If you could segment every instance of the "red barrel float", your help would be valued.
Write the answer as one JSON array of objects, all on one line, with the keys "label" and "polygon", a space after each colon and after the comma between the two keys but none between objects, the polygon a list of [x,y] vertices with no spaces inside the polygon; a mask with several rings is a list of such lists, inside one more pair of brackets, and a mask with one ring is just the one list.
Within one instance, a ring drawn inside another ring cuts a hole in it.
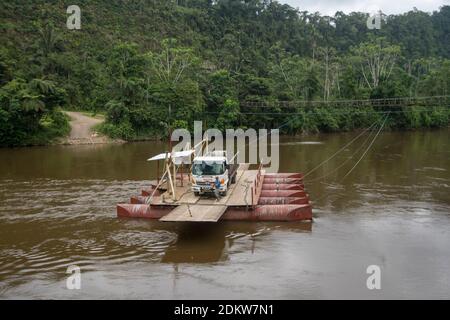
[{"label": "red barrel float", "polygon": [[238,220],[261,221],[289,221],[308,220],[312,220],[312,209],[310,205],[307,204],[303,205],[264,205],[258,206],[253,210],[245,210],[244,208],[240,209],[235,207],[230,207],[221,218],[221,220]]},{"label": "red barrel float", "polygon": [[259,200],[258,204],[263,205],[278,205],[297,204],[309,204],[309,197],[260,197]]},{"label": "red barrel float", "polygon": [[162,190],[156,189],[156,192],[154,188],[148,188],[146,189],[142,189],[141,194],[141,196],[151,196],[153,194],[155,196],[159,196],[166,191]]},{"label": "red barrel float", "polygon": [[303,173],[266,173],[264,176],[267,178],[296,178],[303,179]]},{"label": "red barrel float", "polygon": [[266,183],[264,182],[262,186],[262,190],[304,190],[304,185],[302,184],[272,184]]},{"label": "red barrel float", "polygon": [[303,183],[303,179],[297,178],[264,178],[264,181],[262,182],[269,184],[301,184]]},{"label": "red barrel float", "polygon": [[149,197],[147,196],[132,196],[130,199],[130,203],[133,204],[145,204],[148,202],[146,202]]},{"label": "red barrel float", "polygon": [[145,204],[117,204],[117,217],[137,218],[159,219],[168,213],[176,207],[172,206],[152,206]]},{"label": "red barrel float", "polygon": [[304,197],[307,195],[305,191],[289,190],[278,190],[280,191],[274,190],[262,190],[260,196],[263,197]]}]

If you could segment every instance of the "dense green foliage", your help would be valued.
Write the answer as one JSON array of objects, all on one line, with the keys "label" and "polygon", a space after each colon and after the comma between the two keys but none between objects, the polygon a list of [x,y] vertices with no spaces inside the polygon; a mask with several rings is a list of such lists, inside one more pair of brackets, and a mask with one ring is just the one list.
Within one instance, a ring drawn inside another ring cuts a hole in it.
[{"label": "dense green foliage", "polygon": [[[3,1],[0,5],[0,145],[39,143],[36,137],[48,139],[67,131],[67,122],[59,111],[58,107],[106,112],[107,120],[101,129],[112,136],[128,139],[166,135],[168,127],[191,127],[194,120],[204,120],[209,127],[281,127],[286,132],[348,130],[369,125],[384,116],[367,107],[359,109],[351,107],[337,109],[329,107],[296,108],[293,115],[278,107],[260,108],[244,107],[246,101],[260,101],[269,104],[274,101],[360,99],[450,95],[450,6],[442,6],[439,11],[428,13],[415,10],[399,15],[385,16],[380,30],[369,30],[366,25],[368,14],[338,12],[332,17],[308,13],[270,0],[177,0],[77,0],[82,11],[81,30],[68,30],[66,24],[68,3],[64,1],[28,0]],[[428,111],[418,107],[406,110],[396,110],[389,123],[391,127],[411,128],[448,125],[449,109],[436,108]]]},{"label": "dense green foliage", "polygon": [[47,143],[58,137],[65,135],[69,132],[69,125],[66,117],[58,108],[58,106],[64,104],[64,90],[57,87],[51,81],[39,79],[34,79],[28,82],[20,78],[17,78],[8,82],[0,88],[0,143],[7,146],[28,145]]}]

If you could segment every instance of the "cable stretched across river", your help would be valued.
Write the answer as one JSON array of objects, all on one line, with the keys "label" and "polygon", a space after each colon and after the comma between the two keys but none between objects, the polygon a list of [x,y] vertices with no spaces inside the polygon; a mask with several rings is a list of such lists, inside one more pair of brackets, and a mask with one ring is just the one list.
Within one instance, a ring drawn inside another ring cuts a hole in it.
[{"label": "cable stretched across river", "polygon": [[359,138],[365,133],[370,130],[376,125],[378,121],[375,121],[371,126],[367,128],[363,131],[356,137],[337,151],[330,157],[311,170],[306,173],[305,172],[304,178],[305,178],[320,167],[331,160],[336,156],[343,151],[354,142]]},{"label": "cable stretched across river", "polygon": [[369,146],[366,150],[361,157],[350,170],[341,180],[341,181],[345,179],[356,167],[364,157],[370,149],[379,135],[385,124],[389,116],[389,114],[387,114],[380,128]]},{"label": "cable stretched across river", "polygon": [[[387,120],[389,116],[389,114],[387,114],[383,122],[375,136],[372,140],[370,144],[367,148],[362,155],[355,164],[338,182],[342,182],[346,177],[348,177],[362,160],[367,153],[370,149],[378,137],[384,127]],[[328,196],[330,194],[328,193],[326,194],[325,194],[321,197],[317,198],[314,202],[316,202]]]},{"label": "cable stretched across river", "polygon": [[358,149],[349,157],[342,163],[331,171],[320,177],[312,179],[308,179],[304,181],[308,183],[319,181],[322,180],[327,177],[339,170],[341,168],[348,162],[353,159],[355,155],[359,153],[361,149],[363,149],[369,141],[372,136],[370,133]]}]

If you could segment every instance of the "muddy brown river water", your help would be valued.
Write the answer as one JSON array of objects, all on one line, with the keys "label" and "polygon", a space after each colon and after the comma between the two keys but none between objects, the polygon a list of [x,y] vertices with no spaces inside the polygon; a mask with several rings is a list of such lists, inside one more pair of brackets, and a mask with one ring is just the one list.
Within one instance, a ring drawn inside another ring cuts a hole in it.
[{"label": "muddy brown river water", "polygon": [[[308,177],[305,183],[314,204],[314,223],[278,223],[230,222],[204,225],[174,224],[153,221],[117,219],[115,208],[116,202],[126,202],[154,177],[154,167],[145,160],[151,155],[164,150],[165,144],[150,142],[117,145],[61,146],[9,149],[0,149],[0,298],[129,299],[204,299],[225,298],[236,299],[367,298],[371,299],[388,298],[450,299],[450,129],[430,131],[404,132],[384,132],[354,171],[347,178],[341,179],[357,160],[353,159],[337,170],[361,145],[354,144]],[[355,137],[355,132],[291,138],[282,138],[280,172],[307,172]],[[67,268],[70,264],[81,267],[81,290],[66,289]],[[381,290],[369,290],[366,285],[368,265],[378,265],[381,271]]]}]

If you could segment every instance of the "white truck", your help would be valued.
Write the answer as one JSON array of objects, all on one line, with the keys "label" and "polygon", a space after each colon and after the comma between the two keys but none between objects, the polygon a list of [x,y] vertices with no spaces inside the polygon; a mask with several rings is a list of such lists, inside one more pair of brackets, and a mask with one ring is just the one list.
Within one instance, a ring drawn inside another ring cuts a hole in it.
[{"label": "white truck", "polygon": [[221,184],[220,185],[219,191],[221,195],[226,195],[231,183],[236,183],[236,177],[238,164],[231,164],[236,155],[231,159],[227,159],[227,151],[212,151],[203,156],[195,157],[193,161],[191,175],[192,173],[192,190],[196,196],[213,192],[215,188],[215,180],[217,176]]}]

